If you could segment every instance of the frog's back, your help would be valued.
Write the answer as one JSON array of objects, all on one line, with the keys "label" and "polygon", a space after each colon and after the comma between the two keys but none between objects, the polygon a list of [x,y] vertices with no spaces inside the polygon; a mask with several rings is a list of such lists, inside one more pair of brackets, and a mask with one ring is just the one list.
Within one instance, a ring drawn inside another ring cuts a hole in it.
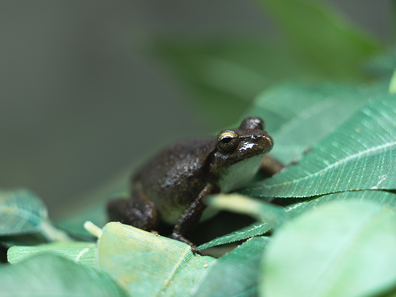
[{"label": "frog's back", "polygon": [[132,178],[132,187],[138,183],[140,184],[144,192],[155,205],[156,209],[166,221],[173,221],[173,219],[168,220],[164,216],[178,217],[183,210],[194,200],[207,183],[207,179],[205,175],[206,161],[209,155],[215,147],[215,140],[211,139],[194,139],[177,143],[165,149],[139,170]]}]

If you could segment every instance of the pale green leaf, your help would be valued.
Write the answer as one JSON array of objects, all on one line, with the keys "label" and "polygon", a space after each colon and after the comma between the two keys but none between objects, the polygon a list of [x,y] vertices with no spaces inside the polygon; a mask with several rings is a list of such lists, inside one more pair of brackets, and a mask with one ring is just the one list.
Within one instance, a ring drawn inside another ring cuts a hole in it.
[{"label": "pale green leaf", "polygon": [[54,242],[52,243],[44,244],[33,246],[13,246],[9,248],[7,253],[8,261],[12,264],[14,264],[38,254],[48,253],[60,256],[79,264],[83,264],[97,269],[97,244],[90,242]]},{"label": "pale green leaf", "polygon": [[191,296],[197,290],[199,283],[209,271],[215,258],[207,256],[194,255],[191,250],[190,246],[181,242],[147,232],[134,227],[113,222],[106,225],[103,230],[103,233],[99,240],[98,256],[99,268],[108,273],[122,285],[131,295],[150,296]]},{"label": "pale green leaf", "polygon": [[287,296],[330,296],[344,297],[368,296],[388,290],[396,285],[396,253],[396,214],[393,208],[385,207],[377,203],[351,200],[352,201],[335,201],[319,207],[286,224],[276,232],[264,256],[262,275],[260,290],[263,295],[268,297]]},{"label": "pale green leaf", "polygon": [[252,198],[238,194],[221,194],[205,198],[205,203],[209,206],[213,207],[220,210],[226,210],[238,213],[246,214],[251,216],[259,220],[263,220],[267,222],[271,228],[273,228],[281,224],[285,221],[289,219],[289,217],[284,208],[269,203],[261,200]]},{"label": "pale green leaf", "polygon": [[85,296],[108,297],[113,296],[126,297],[127,295],[114,280],[104,273],[86,266],[80,265],[61,257],[46,254],[35,256],[14,265],[0,265],[0,295],[6,297],[17,297],[24,296],[28,297],[55,296],[73,296],[78,297]]},{"label": "pale green leaf", "polygon": [[46,220],[48,216],[46,207],[40,199],[30,191],[23,189],[16,189],[14,190],[0,190],[0,236],[7,236],[24,234],[38,232],[42,222]]},{"label": "pale green leaf", "polygon": [[250,239],[229,253],[223,256],[216,261],[211,269],[202,282],[195,296],[212,297],[218,297],[222,296],[227,297],[236,296],[240,297],[245,296],[256,296],[257,292],[260,266],[260,261],[264,250],[269,240],[267,237],[257,237]]},{"label": "pale green leaf", "polygon": [[396,71],[394,71],[394,72],[389,85],[389,93],[391,94],[395,94],[396,92]]},{"label": "pale green leaf", "polygon": [[284,171],[271,178],[256,183],[240,191],[246,195],[260,197],[304,197],[342,191],[370,189],[396,189],[396,177],[394,170],[396,163],[396,108],[396,96],[387,95],[369,104],[317,144],[295,165],[287,167]]}]

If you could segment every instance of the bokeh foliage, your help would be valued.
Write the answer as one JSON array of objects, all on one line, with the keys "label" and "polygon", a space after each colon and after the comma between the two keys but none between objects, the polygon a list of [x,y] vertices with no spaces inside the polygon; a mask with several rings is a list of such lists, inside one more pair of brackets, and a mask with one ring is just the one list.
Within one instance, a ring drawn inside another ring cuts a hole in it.
[{"label": "bokeh foliage", "polygon": [[[379,42],[347,21],[334,9],[319,1],[285,0],[258,0],[258,7],[263,7],[282,29],[283,35],[275,41],[261,36],[255,39],[236,36],[213,40],[153,38],[148,51],[170,64],[189,89],[203,116],[215,128],[233,123],[244,115],[257,115],[265,118],[267,131],[276,140],[272,155],[287,165],[286,169],[273,177],[256,181],[235,194],[207,197],[207,203],[217,208],[246,214],[256,218],[255,223],[202,244],[198,250],[244,241],[241,245],[219,258],[194,254],[187,244],[118,223],[106,223],[105,204],[111,194],[108,187],[96,192],[97,203],[77,211],[57,223],[49,222],[45,206],[38,197],[26,190],[4,190],[0,192],[0,251],[3,261],[6,252],[8,264],[0,265],[1,287],[7,296],[35,296],[49,292],[61,295],[116,296],[304,296],[379,296],[396,293],[395,257],[396,239],[396,183],[394,174],[396,135],[396,95],[389,91],[390,76],[396,67],[395,54],[371,57],[384,49]],[[104,230],[97,240],[81,227],[84,220],[91,220]],[[70,236],[53,236],[57,232],[53,224],[66,230]],[[116,185],[112,190],[116,196],[128,187]]]}]

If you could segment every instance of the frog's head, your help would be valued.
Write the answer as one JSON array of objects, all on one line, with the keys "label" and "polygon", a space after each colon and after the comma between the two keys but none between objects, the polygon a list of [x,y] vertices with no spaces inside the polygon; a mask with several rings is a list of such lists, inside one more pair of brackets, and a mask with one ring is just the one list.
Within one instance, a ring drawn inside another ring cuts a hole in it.
[{"label": "frog's head", "polygon": [[227,192],[239,188],[251,180],[259,168],[263,156],[271,150],[273,146],[273,140],[264,130],[264,121],[258,117],[249,117],[244,119],[237,129],[225,130],[221,131],[217,137],[217,143],[210,162],[210,171],[213,175],[218,176],[219,185],[222,192]]}]

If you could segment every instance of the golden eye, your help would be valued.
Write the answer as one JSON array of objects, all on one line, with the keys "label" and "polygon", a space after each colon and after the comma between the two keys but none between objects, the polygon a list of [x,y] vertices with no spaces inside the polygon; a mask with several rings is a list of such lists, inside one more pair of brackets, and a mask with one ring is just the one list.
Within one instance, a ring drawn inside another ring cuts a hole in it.
[{"label": "golden eye", "polygon": [[230,130],[224,130],[218,134],[217,141],[217,147],[222,151],[226,152],[230,152],[232,151],[238,146],[239,140],[238,136],[234,131]]}]

